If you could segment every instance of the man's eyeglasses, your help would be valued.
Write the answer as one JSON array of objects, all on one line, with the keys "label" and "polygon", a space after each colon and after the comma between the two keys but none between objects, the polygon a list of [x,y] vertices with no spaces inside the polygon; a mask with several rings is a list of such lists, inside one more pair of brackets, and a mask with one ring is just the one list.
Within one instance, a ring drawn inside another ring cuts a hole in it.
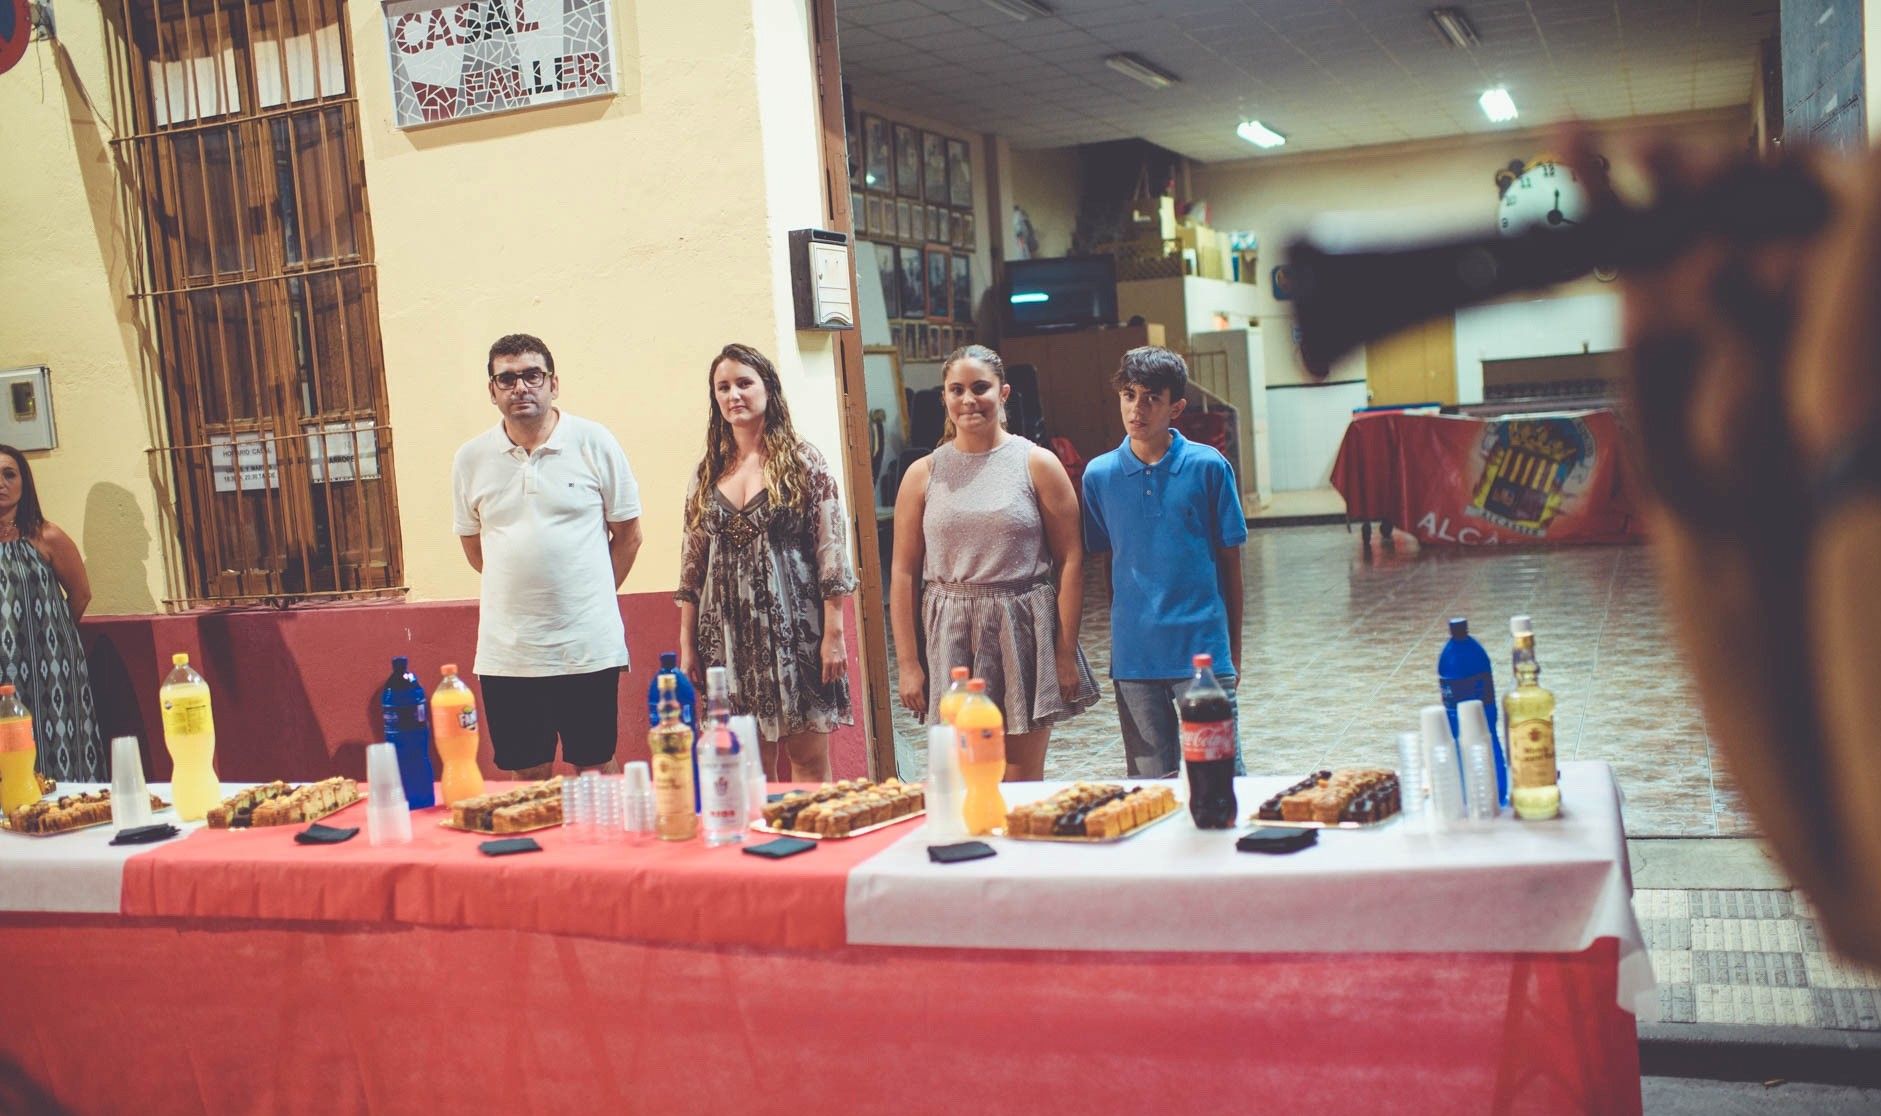
[{"label": "man's eyeglasses", "polygon": [[537,368],[518,372],[503,372],[490,377],[492,383],[504,390],[512,390],[519,383],[531,388],[540,387],[548,376],[545,370]]}]

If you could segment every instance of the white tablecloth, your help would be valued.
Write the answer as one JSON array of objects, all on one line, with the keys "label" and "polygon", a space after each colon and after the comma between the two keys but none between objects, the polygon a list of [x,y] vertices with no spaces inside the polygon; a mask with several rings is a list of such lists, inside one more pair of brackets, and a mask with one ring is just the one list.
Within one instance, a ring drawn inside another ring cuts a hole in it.
[{"label": "white tablecloth", "polygon": [[[1619,1003],[1645,1021],[1657,1018],[1654,977],[1633,911],[1619,793],[1606,763],[1562,763],[1563,815],[1545,823],[1518,822],[1508,815],[1493,823],[1434,834],[1422,819],[1402,819],[1374,829],[1321,832],[1317,846],[1288,856],[1240,853],[1234,847],[1241,830],[1198,831],[1183,813],[1118,844],[1090,845],[990,839],[998,856],[944,866],[929,862],[923,826],[852,871],[846,891],[847,938],[855,944],[1071,950],[1258,952],[1579,952],[1605,936],[1620,944]],[[1299,775],[1237,779],[1237,795],[1244,816]],[[1064,784],[1007,784],[1007,802],[1033,801]]]},{"label": "white tablecloth", "polygon": [[[113,846],[109,843],[118,831],[114,825],[106,825],[50,837],[37,837],[0,830],[0,912],[17,911],[119,914],[124,864],[130,858],[156,846],[150,845]],[[173,823],[186,832],[204,824],[179,822],[172,808],[153,813],[151,821]],[[108,784],[61,784],[54,796],[109,789]],[[171,801],[169,784],[152,784],[149,789],[166,801]]]}]

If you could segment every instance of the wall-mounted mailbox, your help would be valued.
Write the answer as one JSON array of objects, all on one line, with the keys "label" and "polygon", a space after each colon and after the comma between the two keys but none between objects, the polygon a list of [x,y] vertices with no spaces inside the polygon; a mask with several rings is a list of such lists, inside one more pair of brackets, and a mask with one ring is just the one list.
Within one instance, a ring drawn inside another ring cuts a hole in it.
[{"label": "wall-mounted mailbox", "polygon": [[842,330],[855,328],[853,302],[853,265],[849,237],[844,233],[818,229],[801,229],[788,232],[796,324],[798,330]]},{"label": "wall-mounted mailbox", "polygon": [[49,369],[43,365],[0,371],[0,444],[8,444],[22,450],[49,450],[57,445],[52,403],[49,387]]}]

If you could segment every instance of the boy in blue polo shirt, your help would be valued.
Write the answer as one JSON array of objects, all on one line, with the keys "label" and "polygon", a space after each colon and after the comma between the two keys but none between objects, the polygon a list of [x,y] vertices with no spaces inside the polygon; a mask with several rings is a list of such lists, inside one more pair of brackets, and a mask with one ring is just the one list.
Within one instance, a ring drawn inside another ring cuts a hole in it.
[{"label": "boy in blue polo shirt", "polygon": [[[1242,647],[1241,628],[1243,609],[1240,549],[1248,534],[1232,466],[1217,450],[1185,438],[1170,426],[1186,407],[1187,368],[1177,353],[1148,345],[1127,352],[1111,382],[1119,394],[1126,441],[1089,463],[1082,480],[1084,540],[1089,555],[1109,555],[1112,633],[1111,667],[1130,777],[1175,777],[1180,767],[1180,727],[1176,703],[1193,676],[1192,657],[1202,652],[1214,656],[1214,671],[1233,704]],[[1246,773],[1239,749],[1237,723],[1236,773]]]}]

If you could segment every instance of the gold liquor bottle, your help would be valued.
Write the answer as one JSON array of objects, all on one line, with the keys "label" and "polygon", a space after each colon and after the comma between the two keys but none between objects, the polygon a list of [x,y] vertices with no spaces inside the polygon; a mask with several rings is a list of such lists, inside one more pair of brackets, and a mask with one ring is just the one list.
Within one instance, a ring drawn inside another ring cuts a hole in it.
[{"label": "gold liquor bottle", "polygon": [[1502,697],[1505,721],[1504,740],[1508,752],[1511,804],[1517,817],[1526,820],[1550,819],[1559,815],[1560,796],[1554,735],[1555,696],[1538,684],[1540,669],[1534,652],[1534,637],[1529,616],[1512,617],[1511,630],[1514,641],[1513,662],[1517,686]]},{"label": "gold liquor bottle", "polygon": [[664,840],[691,840],[696,834],[698,820],[694,805],[693,774],[692,766],[694,741],[692,729],[680,721],[681,709],[676,696],[676,677],[669,673],[658,675],[659,695],[658,710],[660,721],[649,733],[658,837]]}]

